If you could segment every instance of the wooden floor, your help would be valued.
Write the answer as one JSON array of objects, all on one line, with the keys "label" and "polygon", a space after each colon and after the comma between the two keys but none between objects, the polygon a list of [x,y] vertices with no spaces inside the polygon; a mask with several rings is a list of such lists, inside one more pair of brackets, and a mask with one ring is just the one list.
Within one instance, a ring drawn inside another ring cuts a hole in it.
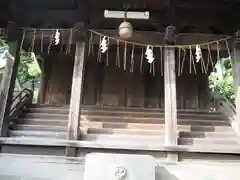
[{"label": "wooden floor", "polygon": [[[83,180],[84,168],[83,161],[79,159],[74,158],[70,158],[47,156],[18,155],[0,154],[0,179],[3,180]],[[240,170],[240,161],[230,163],[218,162],[211,163],[205,162],[196,162],[192,162],[173,164],[167,164],[160,161],[156,171],[156,180],[162,180],[160,179],[171,180],[192,180],[192,176],[196,180],[239,180]]]}]

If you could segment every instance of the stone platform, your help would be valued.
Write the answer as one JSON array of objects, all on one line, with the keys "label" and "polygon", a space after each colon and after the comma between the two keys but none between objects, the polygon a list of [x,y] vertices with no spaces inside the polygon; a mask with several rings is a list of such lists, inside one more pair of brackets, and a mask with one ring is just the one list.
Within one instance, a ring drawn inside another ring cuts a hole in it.
[{"label": "stone platform", "polygon": [[[77,158],[67,158],[63,157],[43,156],[2,154],[0,155],[0,180],[83,180],[84,172],[84,160]],[[221,180],[239,180],[240,170],[240,162],[232,162],[228,163],[222,162],[215,162],[211,163],[205,162],[196,162],[183,162],[175,164],[170,164],[163,162],[158,162],[155,175],[157,180]]]}]

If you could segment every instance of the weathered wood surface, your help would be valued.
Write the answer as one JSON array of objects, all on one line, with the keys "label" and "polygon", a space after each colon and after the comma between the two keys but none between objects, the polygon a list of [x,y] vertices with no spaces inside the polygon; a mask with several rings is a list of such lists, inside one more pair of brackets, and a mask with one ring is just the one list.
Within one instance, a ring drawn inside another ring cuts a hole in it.
[{"label": "weathered wood surface", "polygon": [[72,90],[70,103],[69,114],[68,134],[68,138],[71,140],[77,140],[78,138],[79,133],[80,117],[80,108],[82,93],[82,88],[84,72],[84,60],[85,46],[85,42],[78,42],[76,45],[75,59],[74,64],[73,76],[72,83]]},{"label": "weathered wood surface", "polygon": [[[80,123],[80,117],[81,115],[80,110],[80,106],[82,101],[82,97],[84,73],[84,61],[85,47],[85,43],[84,41],[80,42],[80,41],[76,43],[76,48],[74,64],[73,72],[72,81],[71,95],[69,112],[68,123],[68,139],[71,140],[76,140],[79,138],[80,130],[79,131]],[[75,152],[75,149],[71,148],[67,148],[66,151],[66,155],[69,156],[74,156]]]},{"label": "weathered wood surface", "polygon": [[45,80],[44,100],[46,101],[42,102],[48,104],[61,105],[68,104],[70,103],[71,91],[72,82],[73,66],[74,59],[72,55],[68,55],[56,53],[57,52],[53,52],[49,55],[45,54],[45,69],[44,71],[45,75],[44,82]]},{"label": "weathered wood surface", "polygon": [[[145,59],[144,60],[145,66],[142,73],[140,73],[140,58],[138,54],[135,57],[134,73],[124,72],[121,63],[121,68],[117,68],[115,64],[115,53],[109,52],[109,66],[103,65],[96,61],[97,57],[86,57],[87,64],[85,68],[83,88],[83,99],[82,103],[88,105],[101,104],[119,106],[131,106],[159,108],[164,108],[164,77],[159,75],[161,69],[159,65],[160,59],[156,58],[156,76],[149,74],[149,67]],[[73,61],[72,56],[58,55],[50,55],[46,60],[46,86],[45,103],[58,105],[69,104],[71,95],[71,85]],[[176,76],[177,104],[177,109],[205,109],[208,105],[208,75],[200,74],[196,75],[185,72],[180,76]],[[189,71],[189,67],[185,66],[184,71]],[[128,67],[127,71],[129,71],[129,64]],[[159,54],[156,54],[159,58]],[[103,60],[105,61],[104,55]]]},{"label": "weathered wood surface", "polygon": [[164,54],[164,66],[165,74],[164,72],[165,98],[165,129],[166,135],[165,144],[168,145],[173,145],[177,144],[177,116],[176,97],[176,88],[175,59],[175,49],[173,48],[166,48]]},{"label": "weathered wood surface", "polygon": [[[86,73],[84,79],[85,79],[83,87],[83,104],[87,104],[91,105],[98,104],[120,106],[131,106],[159,108],[164,108],[164,77],[159,75],[161,69],[159,65],[160,63],[159,54],[156,53],[156,77],[149,73],[149,66],[145,59],[144,60],[145,65],[142,73],[140,73],[140,56],[136,53],[134,68],[134,73],[130,73],[129,70],[130,64],[127,65],[127,70],[125,73],[121,63],[121,68],[117,68],[115,65],[115,53],[109,52],[109,66],[102,65],[96,62],[97,57],[88,57],[86,67]],[[181,76],[176,76],[177,106],[178,109],[205,109],[208,105],[208,76],[200,73],[197,75],[187,73],[190,67],[186,65]],[[103,79],[98,79],[99,77],[96,72],[99,66],[103,67],[100,70],[103,76]],[[97,93],[100,97],[97,104],[96,95]],[[100,80],[102,80],[102,86],[97,86]],[[200,72],[200,67],[196,69]],[[105,61],[105,57],[103,56],[103,61]],[[186,63],[190,60],[186,59]],[[178,66],[177,61],[175,66]]]},{"label": "weathered wood surface", "polygon": [[[143,10],[147,8],[150,11],[151,21],[135,21],[133,26],[137,29],[161,30],[164,28],[163,24],[176,24],[177,27],[183,31],[188,31],[222,32],[231,33],[238,28],[239,4],[237,0],[227,1],[200,1],[202,2],[194,1],[186,1],[182,0],[180,1],[162,1],[164,2],[152,1],[147,4],[141,1],[129,2],[130,8],[131,9]],[[95,1],[88,2],[86,1],[70,1],[66,2],[62,1],[56,2],[57,1],[50,2],[45,0],[38,3],[33,3],[30,1],[26,1],[22,3],[18,1],[12,1],[2,0],[1,10],[2,14],[1,21],[1,25],[5,27],[5,22],[11,19],[18,20],[21,26],[40,27],[71,27],[78,19],[85,19],[89,21],[89,26],[95,28],[104,27],[114,29],[119,25],[118,21],[111,20],[105,23],[106,20],[103,16],[103,10],[107,7],[110,9],[119,9],[123,8],[124,1],[120,1],[116,4],[106,0],[97,6],[93,6],[99,2]],[[172,13],[171,16],[166,15],[166,8],[171,12],[178,12],[176,13]]]}]

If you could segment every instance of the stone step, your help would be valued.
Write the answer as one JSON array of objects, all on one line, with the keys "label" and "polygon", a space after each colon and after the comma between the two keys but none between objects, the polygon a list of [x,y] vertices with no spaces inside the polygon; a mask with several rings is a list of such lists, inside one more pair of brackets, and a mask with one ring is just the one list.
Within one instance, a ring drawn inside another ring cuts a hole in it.
[{"label": "stone step", "polygon": [[[82,115],[86,115],[109,116],[124,116],[143,117],[164,117],[164,111],[162,110],[160,111],[144,110],[139,109],[139,111],[135,110],[136,111],[129,111],[124,109],[120,109],[114,110],[107,108],[100,108],[90,109],[82,108],[81,113],[82,111]],[[191,111],[189,112],[185,111],[181,111],[177,114],[179,118],[193,118],[200,119],[198,118],[209,119],[214,119],[218,120],[219,119],[223,119],[223,116],[219,113],[213,112],[203,113]],[[65,108],[58,108],[50,107],[52,108],[46,107],[48,108],[30,108],[25,110],[26,113],[34,113],[53,114],[68,114],[69,110]]]},{"label": "stone step", "polygon": [[[109,111],[94,111],[82,110],[82,111],[81,115],[87,117],[107,117],[105,116],[120,118],[159,118],[164,119],[164,113],[160,113],[156,112],[155,113],[151,112],[133,112],[115,111],[117,112]],[[21,114],[20,117],[33,118],[48,118],[48,119],[52,118],[61,119],[68,119],[68,113],[67,113],[63,111],[55,111],[53,112],[43,111],[41,112],[26,112]],[[178,114],[178,119],[182,119],[201,120],[210,120],[225,121],[222,115],[209,115],[195,114],[182,113]]]},{"label": "stone step", "polygon": [[15,126],[14,130],[29,131],[43,131],[58,132],[66,132],[68,131],[68,127],[66,126],[57,126],[41,125],[35,125],[23,124],[19,124]]},{"label": "stone step", "polygon": [[233,138],[233,139],[238,137],[236,133],[232,130],[233,131],[225,132],[188,132],[180,131],[179,133],[179,137],[190,138]]},{"label": "stone step", "polygon": [[206,145],[210,146],[215,145],[233,145],[238,144],[237,138],[223,138],[225,137],[221,138],[184,138],[182,137],[178,139],[178,144],[183,145]]},{"label": "stone step", "polygon": [[[81,120],[95,121],[102,122],[122,122],[129,123],[127,122],[144,123],[151,123],[156,124],[161,123],[161,124],[165,123],[165,121],[163,117],[156,117],[152,118],[144,117],[128,117],[108,116],[90,116],[81,115]],[[24,119],[30,119],[28,120],[35,119],[50,119],[62,121],[68,121],[68,115],[66,114],[53,114],[33,113],[30,113],[23,115],[19,118]],[[228,122],[224,120],[220,120],[194,119],[182,119],[178,118],[178,124],[187,125],[185,124],[196,125],[229,125],[229,123]]]},{"label": "stone step", "polygon": [[[164,118],[165,115],[164,112],[158,113],[160,112],[140,112],[142,111],[137,112],[133,112],[129,111],[130,112],[122,111],[111,111],[101,110],[103,111],[96,110],[92,111],[86,110],[82,110],[82,115],[91,116],[107,116],[126,117],[137,117],[135,118],[141,117],[156,118],[160,118],[158,117]],[[220,114],[197,114],[180,112],[177,116],[180,119],[201,119],[218,120],[224,120],[224,117]]]},{"label": "stone step", "polygon": [[[157,130],[164,129],[165,127],[164,122],[159,122],[163,124],[144,123],[134,122],[130,123],[126,122],[127,123],[121,122],[106,122],[96,121],[92,122],[87,120],[82,119],[84,120],[81,120],[81,126],[87,127],[98,128],[103,128],[122,129],[126,128],[131,129],[136,129]],[[195,125],[187,124],[179,125],[183,122],[179,122],[178,126],[178,130],[181,131],[197,131],[216,132],[214,131],[225,132],[232,131],[232,128],[229,126],[223,126],[221,122],[220,125],[216,125],[216,121],[213,126],[213,124],[202,125],[196,124]],[[60,126],[67,127],[68,125],[68,121],[64,120],[46,119],[36,119],[27,118],[21,119],[23,118],[18,118],[20,119],[17,119],[18,124],[29,125],[51,126]]]},{"label": "stone step", "polygon": [[[165,124],[160,124],[142,123],[128,123],[110,122],[95,122],[85,121],[81,121],[81,126],[96,128],[101,128],[120,129],[133,129],[152,130],[158,130],[165,129]],[[178,130],[181,131],[186,131],[207,132],[231,132],[234,130],[229,126],[208,126],[190,125],[178,125]]]},{"label": "stone step", "polygon": [[199,125],[178,125],[178,130],[181,131],[196,132],[232,132],[233,130],[231,126],[223,126],[219,125],[221,126],[215,125],[211,126]]},{"label": "stone step", "polygon": [[[164,109],[156,108],[151,108],[135,107],[127,107],[111,106],[105,106],[89,105],[81,105],[82,109],[93,110],[104,110],[119,111],[123,110],[124,111],[130,111],[135,112],[133,111],[142,112],[164,112]],[[212,114],[219,114],[219,112],[213,112],[206,109],[206,110],[187,109],[179,109],[176,111],[180,112],[195,113],[202,114],[206,113],[207,114],[211,113]]]},{"label": "stone step", "polygon": [[[137,117],[139,118],[133,117],[126,117],[108,116],[86,116],[82,115],[81,118],[83,120],[93,121],[100,122],[116,122],[129,123],[127,122],[134,123],[148,123],[157,124],[161,124],[165,123],[165,119],[160,117],[155,118]],[[215,125],[228,126],[229,124],[230,123],[224,120],[214,120],[200,119],[202,120],[194,119],[180,119],[179,117],[178,122],[178,124],[185,125],[208,125],[210,126]]]},{"label": "stone step", "polygon": [[22,111],[25,113],[41,113],[56,114],[67,114],[69,113],[69,109],[67,108],[61,108],[49,107],[46,107],[42,108],[27,108]]},{"label": "stone step", "polygon": [[[111,106],[107,106],[89,105],[81,105],[81,109],[88,110],[101,110],[120,111],[137,111],[144,112],[142,111],[151,112],[164,112],[164,109],[159,108],[155,108],[137,107],[127,107]],[[63,110],[63,109],[67,110],[69,109],[69,105],[54,105],[40,104],[36,104],[32,105],[28,108],[33,110],[36,109],[47,109],[45,110],[52,109],[56,109]],[[207,109],[200,109],[202,110],[196,109],[179,109],[176,111],[181,112],[193,113],[202,114],[219,114],[219,112],[215,111],[211,111]]]},{"label": "stone step", "polygon": [[135,135],[119,135],[113,134],[109,135],[101,134],[84,134],[81,136],[81,140],[87,141],[102,142],[100,143],[109,142],[114,142],[117,144],[121,142],[132,143],[136,142],[139,143],[149,144],[156,143],[162,143],[162,145],[165,141],[165,137],[164,135],[156,136],[155,135],[153,136]]},{"label": "stone step", "polygon": [[27,107],[32,108],[58,108],[65,109],[69,109],[70,106],[68,105],[59,105],[45,104],[31,104],[31,105]]},{"label": "stone step", "polygon": [[63,126],[67,127],[68,126],[68,122],[67,120],[59,119],[61,120],[55,119],[47,119],[43,118],[45,119],[39,118],[18,118],[17,120],[18,124],[36,125],[41,125],[56,126]]},{"label": "stone step", "polygon": [[11,138],[12,137],[32,137],[41,138],[58,139],[67,139],[67,132],[52,132],[36,131],[28,131],[16,130],[11,130],[9,133]]},{"label": "stone step", "polygon": [[20,118],[36,118],[40,119],[38,118],[49,119],[56,119],[60,120],[60,119],[62,120],[66,120],[67,122],[68,118],[68,114],[62,114],[58,113],[60,114],[56,114],[40,113],[22,113],[20,116]]},{"label": "stone step", "polygon": [[143,135],[150,136],[154,135],[158,136],[160,135],[164,135],[165,131],[164,129],[154,130],[147,130],[131,129],[117,129],[101,128],[88,128],[86,133],[89,134],[109,134],[126,135]]}]

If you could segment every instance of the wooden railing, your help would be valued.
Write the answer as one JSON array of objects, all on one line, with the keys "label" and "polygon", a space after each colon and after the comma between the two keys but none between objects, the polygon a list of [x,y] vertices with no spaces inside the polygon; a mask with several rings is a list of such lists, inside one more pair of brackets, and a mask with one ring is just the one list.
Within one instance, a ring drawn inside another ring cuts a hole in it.
[{"label": "wooden railing", "polygon": [[19,115],[20,114],[22,109],[26,106],[32,103],[33,96],[33,92],[30,90],[26,88],[25,88],[20,91],[16,92],[15,93],[14,98],[12,100],[11,108],[10,110],[9,117],[8,121],[10,126],[11,125],[14,124],[14,119],[16,119]]}]

